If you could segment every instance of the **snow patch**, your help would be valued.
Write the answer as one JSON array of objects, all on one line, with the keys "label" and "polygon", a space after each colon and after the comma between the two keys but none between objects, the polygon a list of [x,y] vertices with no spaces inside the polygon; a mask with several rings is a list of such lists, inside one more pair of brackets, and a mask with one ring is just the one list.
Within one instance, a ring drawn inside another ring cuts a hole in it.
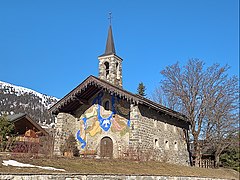
[{"label": "snow patch", "polygon": [[2,165],[6,166],[10,165],[11,166],[19,167],[34,168],[34,167],[46,170],[62,171],[66,171],[63,169],[57,169],[59,168],[50,167],[38,166],[29,164],[21,163],[17,161],[13,160],[3,160],[3,161]]}]

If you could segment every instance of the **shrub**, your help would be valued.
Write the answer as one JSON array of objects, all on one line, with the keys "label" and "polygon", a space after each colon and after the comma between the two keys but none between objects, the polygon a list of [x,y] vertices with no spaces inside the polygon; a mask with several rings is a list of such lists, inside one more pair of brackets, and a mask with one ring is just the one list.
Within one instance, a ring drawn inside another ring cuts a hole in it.
[{"label": "shrub", "polygon": [[67,152],[68,153],[72,153],[73,156],[79,156],[79,151],[77,147],[77,143],[75,137],[71,134],[65,141],[65,142],[61,147],[60,149],[62,153],[63,154]]}]

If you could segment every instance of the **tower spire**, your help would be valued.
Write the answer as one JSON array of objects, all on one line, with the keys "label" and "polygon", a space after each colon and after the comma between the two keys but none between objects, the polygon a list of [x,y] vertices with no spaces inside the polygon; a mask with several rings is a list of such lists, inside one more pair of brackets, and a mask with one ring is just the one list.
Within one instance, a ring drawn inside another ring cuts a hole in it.
[{"label": "tower spire", "polygon": [[109,26],[107,40],[106,44],[106,48],[104,54],[98,57],[99,61],[99,78],[103,80],[107,81],[116,86],[120,88],[122,88],[122,62],[123,60],[118,56],[116,54],[113,37],[111,22],[112,24],[112,14],[110,11],[109,16]]},{"label": "tower spire", "polygon": [[107,55],[116,54],[114,43],[112,29],[111,22],[112,24],[112,14],[113,13],[109,12],[109,17],[108,19],[110,20],[110,24],[109,27],[107,40],[106,45],[105,53],[102,55]]},{"label": "tower spire", "polygon": [[109,27],[107,40],[106,45],[106,47],[104,55],[116,54],[114,53],[116,53],[114,43],[112,31],[112,29],[111,24]]}]

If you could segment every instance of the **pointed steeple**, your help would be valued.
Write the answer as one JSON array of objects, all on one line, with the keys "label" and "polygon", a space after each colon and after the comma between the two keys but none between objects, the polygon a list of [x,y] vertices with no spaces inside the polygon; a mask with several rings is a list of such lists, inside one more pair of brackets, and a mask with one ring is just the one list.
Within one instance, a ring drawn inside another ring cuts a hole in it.
[{"label": "pointed steeple", "polygon": [[103,55],[107,55],[116,54],[114,43],[112,29],[111,24],[109,27],[107,40],[105,52]]},{"label": "pointed steeple", "polygon": [[111,23],[111,19],[112,17],[110,12],[109,14],[110,24],[109,26],[107,39],[105,53],[99,56],[98,55],[99,63],[99,78],[103,80],[107,81],[116,86],[120,88],[122,88],[122,63],[123,59],[116,55],[116,53],[114,43],[112,30]]}]

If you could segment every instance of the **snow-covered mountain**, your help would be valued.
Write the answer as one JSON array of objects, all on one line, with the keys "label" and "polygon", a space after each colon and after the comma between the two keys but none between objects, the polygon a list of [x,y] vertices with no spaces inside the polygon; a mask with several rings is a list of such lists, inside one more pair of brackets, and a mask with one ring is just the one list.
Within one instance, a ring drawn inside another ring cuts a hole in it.
[{"label": "snow-covered mountain", "polygon": [[26,113],[34,120],[39,123],[43,124],[49,124],[54,122],[54,119],[47,110],[54,104],[59,100],[55,97],[45,95],[30,89],[19,86],[13,85],[12,84],[1,81],[0,82],[0,114],[7,114]]}]

